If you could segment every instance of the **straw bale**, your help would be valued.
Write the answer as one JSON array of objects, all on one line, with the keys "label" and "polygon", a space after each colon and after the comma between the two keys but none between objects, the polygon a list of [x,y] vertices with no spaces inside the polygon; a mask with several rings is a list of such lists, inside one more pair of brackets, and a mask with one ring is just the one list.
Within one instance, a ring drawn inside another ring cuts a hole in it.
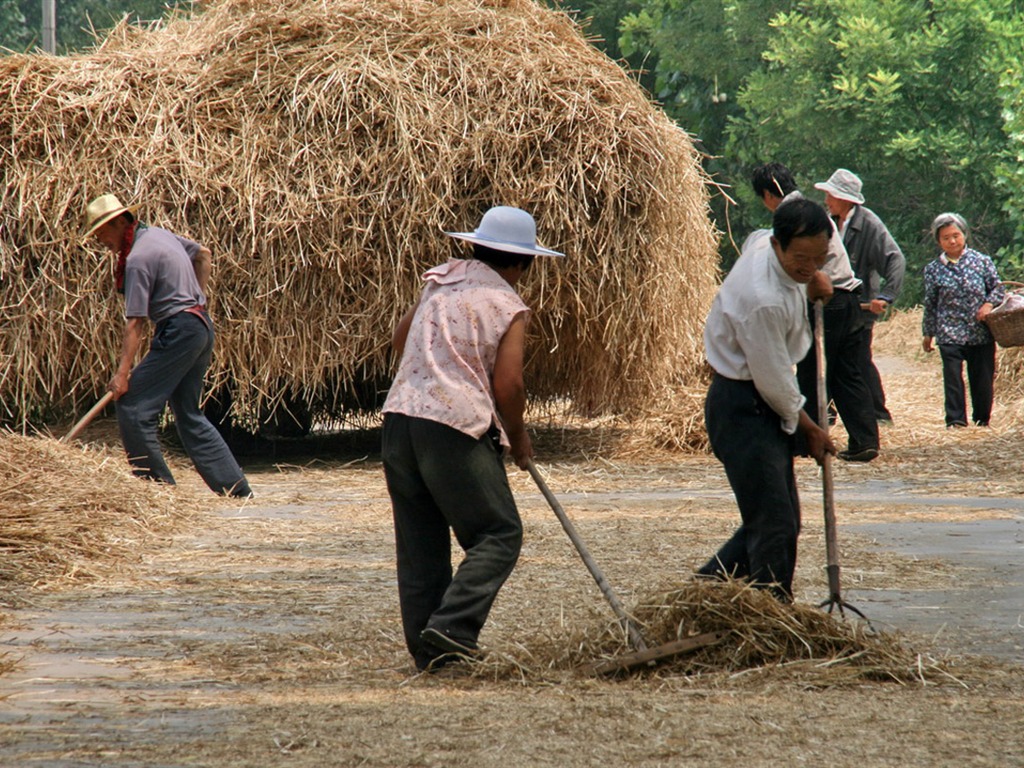
[{"label": "straw bale", "polygon": [[0,584],[44,586],[89,577],[132,561],[140,551],[140,544],[171,530],[188,520],[198,507],[193,493],[184,488],[143,482],[131,475],[120,452],[61,443],[55,440],[0,432]]},{"label": "straw bale", "polygon": [[140,218],[209,244],[216,255],[211,300],[219,335],[210,384],[233,392],[235,413],[250,419],[283,401],[309,409],[309,419],[377,408],[392,375],[390,329],[416,296],[422,270],[466,250],[440,233],[472,228],[491,204],[518,205],[534,213],[543,244],[567,252],[568,260],[540,260],[522,290],[535,311],[528,351],[529,389],[539,400],[571,399],[577,412],[592,414],[640,411],[668,387],[686,389],[699,374],[701,326],[717,282],[716,233],[709,220],[705,179],[689,137],[653,105],[627,73],[588,44],[568,16],[525,0],[282,0],[220,0],[194,16],[173,18],[156,30],[119,25],[92,52],[72,57],[15,54],[0,58],[0,137],[6,173],[0,204],[1,417],[24,421],[83,408],[102,391],[118,349],[121,310],[111,291],[112,260],[77,239],[83,205],[93,196],[110,191],[141,205]]}]

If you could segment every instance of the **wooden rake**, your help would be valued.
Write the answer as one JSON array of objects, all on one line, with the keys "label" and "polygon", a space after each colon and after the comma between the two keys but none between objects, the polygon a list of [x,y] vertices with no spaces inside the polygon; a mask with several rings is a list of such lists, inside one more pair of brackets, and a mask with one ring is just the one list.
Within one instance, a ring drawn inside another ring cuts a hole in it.
[{"label": "wooden rake", "polygon": [[106,392],[97,402],[71,429],[67,434],[59,440],[63,443],[68,443],[75,439],[88,425],[104,407],[112,401],[113,397],[113,392]]},{"label": "wooden rake", "polygon": [[630,617],[598,566],[559,502],[551,491],[533,463],[529,460],[527,468],[541,492],[552,508],[581,558],[626,631],[632,652],[615,658],[601,661],[586,667],[586,671],[599,675],[612,675],[626,672],[641,666],[654,666],[659,662],[717,643],[725,637],[724,633],[712,632],[681,639],[653,647],[648,646],[636,622]]}]

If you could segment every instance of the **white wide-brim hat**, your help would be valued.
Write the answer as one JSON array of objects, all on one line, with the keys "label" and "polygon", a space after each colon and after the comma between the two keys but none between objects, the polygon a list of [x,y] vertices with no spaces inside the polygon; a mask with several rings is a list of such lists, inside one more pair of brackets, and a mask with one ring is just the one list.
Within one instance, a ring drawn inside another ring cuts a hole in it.
[{"label": "white wide-brim hat", "polygon": [[524,255],[561,256],[565,254],[542,247],[536,243],[536,226],[533,217],[528,213],[518,208],[503,206],[498,206],[490,209],[484,214],[477,229],[472,232],[445,232],[451,237],[483,245],[497,250]]},{"label": "white wide-brim hat", "polygon": [[87,238],[107,222],[126,212],[134,214],[139,205],[124,206],[114,194],[105,194],[91,201],[85,209],[83,238]]},{"label": "white wide-brim hat", "polygon": [[815,188],[830,193],[836,198],[857,204],[862,204],[866,201],[861,192],[862,183],[859,177],[850,171],[842,168],[835,171],[827,181],[814,184]]}]

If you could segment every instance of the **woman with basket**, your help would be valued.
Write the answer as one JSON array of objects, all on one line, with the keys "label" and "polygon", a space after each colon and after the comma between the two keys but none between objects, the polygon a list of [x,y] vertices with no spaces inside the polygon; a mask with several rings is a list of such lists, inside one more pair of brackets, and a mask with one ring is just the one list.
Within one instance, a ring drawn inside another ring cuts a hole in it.
[{"label": "woman with basket", "polygon": [[925,266],[924,274],[923,350],[930,353],[937,343],[943,367],[946,427],[967,427],[966,400],[962,367],[966,363],[971,397],[973,422],[979,426],[988,426],[992,410],[995,367],[995,339],[984,321],[993,308],[1003,301],[1006,293],[991,258],[966,246],[968,227],[963,217],[955,213],[942,213],[932,222],[931,231],[943,253]]}]

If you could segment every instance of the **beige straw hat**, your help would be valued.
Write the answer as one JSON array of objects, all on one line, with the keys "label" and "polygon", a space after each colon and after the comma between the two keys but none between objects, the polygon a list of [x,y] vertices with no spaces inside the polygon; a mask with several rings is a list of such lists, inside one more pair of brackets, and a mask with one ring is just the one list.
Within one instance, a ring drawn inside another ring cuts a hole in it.
[{"label": "beige straw hat", "polygon": [[95,199],[86,206],[83,238],[87,238],[104,224],[125,212],[134,213],[139,205],[124,206],[114,194],[105,194]]}]

